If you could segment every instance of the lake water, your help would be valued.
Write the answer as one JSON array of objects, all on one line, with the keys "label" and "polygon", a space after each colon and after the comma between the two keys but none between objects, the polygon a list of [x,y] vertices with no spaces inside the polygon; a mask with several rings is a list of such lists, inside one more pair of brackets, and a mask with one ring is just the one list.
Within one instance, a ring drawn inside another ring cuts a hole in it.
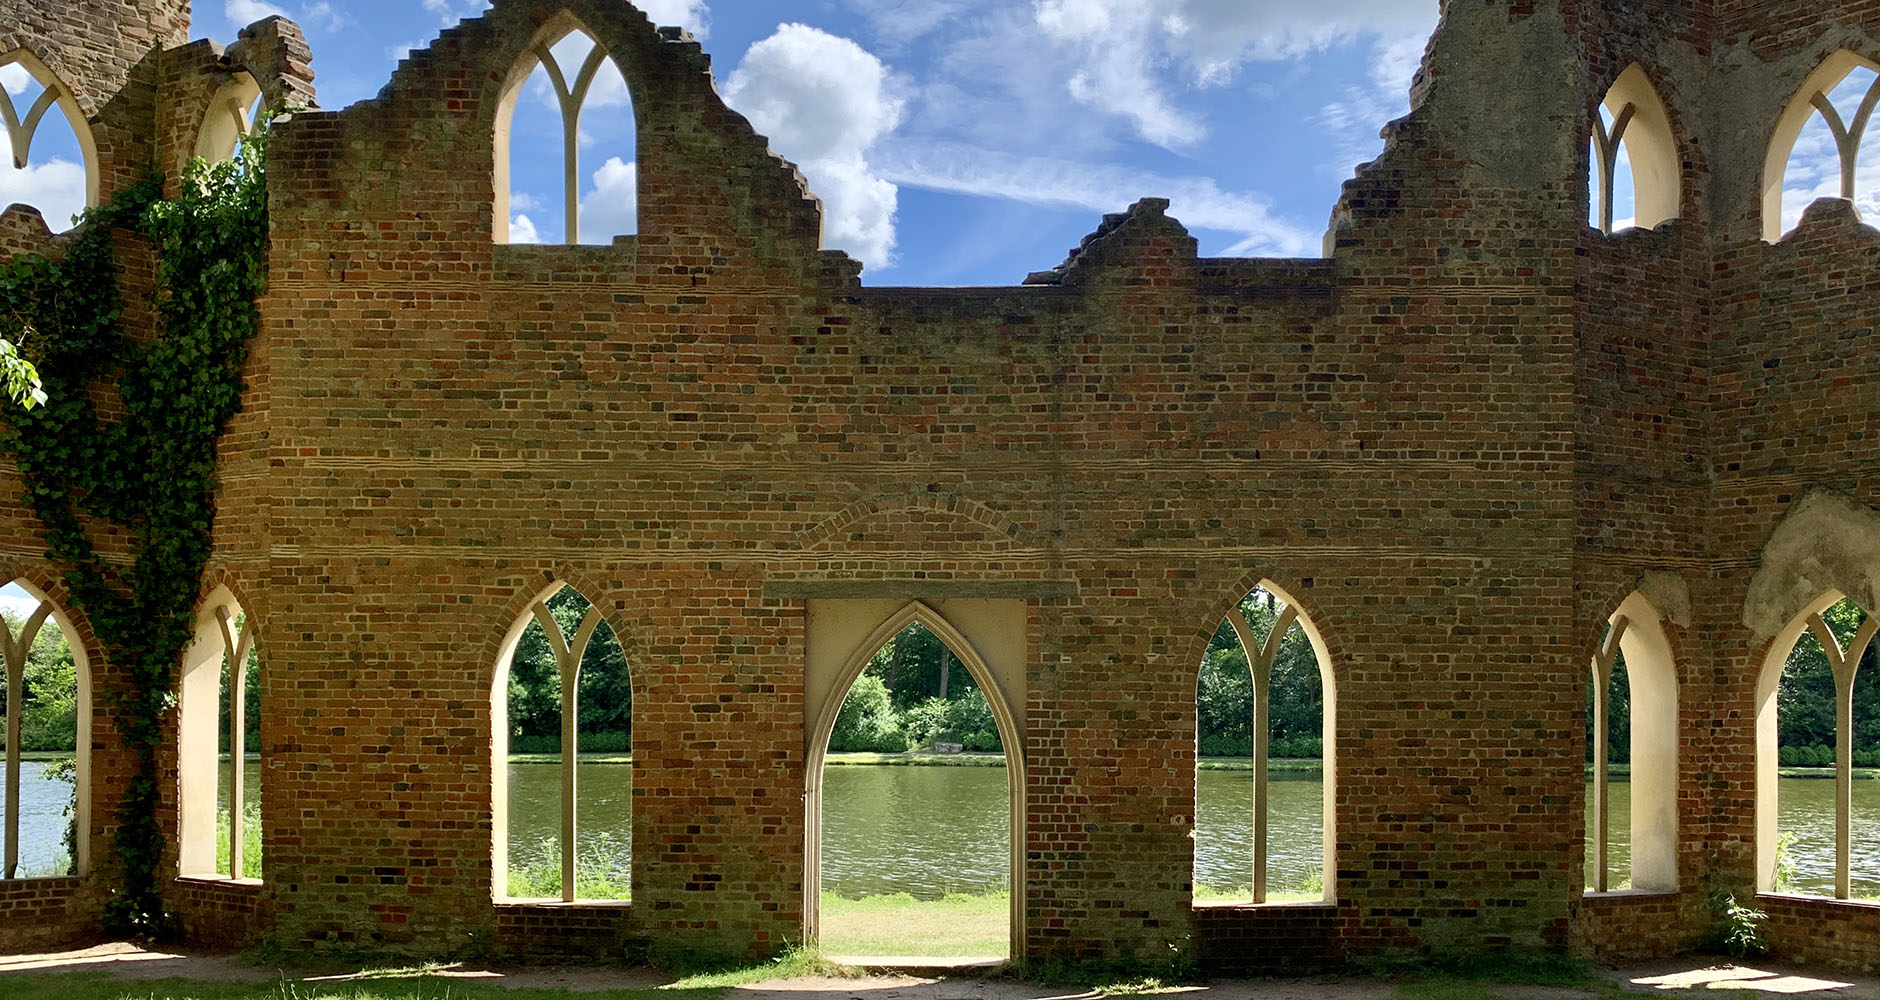
[{"label": "lake water", "polygon": [[[849,898],[900,892],[923,898],[1006,889],[1009,858],[1006,773],[1002,767],[843,766],[825,771],[824,888]],[[1196,839],[1196,884],[1221,893],[1245,893],[1250,877],[1252,774],[1246,771],[1200,771]],[[1321,786],[1315,775],[1275,773],[1269,785],[1269,885],[1276,891],[1299,888],[1319,867]],[[1780,829],[1793,832],[1798,892],[1833,893],[1833,780],[1782,778],[1778,788]],[[48,761],[23,761],[20,872],[55,875],[67,865],[63,840],[72,786],[47,776]],[[579,767],[581,828],[604,834],[603,851],[582,851],[584,868],[624,873],[628,860],[629,766],[585,762]],[[558,840],[559,768],[555,764],[511,763],[511,857],[519,859]],[[1851,870],[1855,897],[1880,898],[1880,780],[1855,781]],[[1618,887],[1629,877],[1629,784],[1611,782],[1611,885]],[[258,799],[260,768],[251,764],[247,772],[250,802]],[[1587,844],[1589,883],[1592,839],[1589,822]]]},{"label": "lake water", "polygon": [[[22,760],[21,765],[21,798],[19,872],[20,877],[39,877],[69,874],[72,864],[64,840],[71,820],[67,813],[73,802],[73,785],[47,775],[53,762],[38,760]],[[4,816],[5,793],[4,781],[0,779],[0,816]]]}]

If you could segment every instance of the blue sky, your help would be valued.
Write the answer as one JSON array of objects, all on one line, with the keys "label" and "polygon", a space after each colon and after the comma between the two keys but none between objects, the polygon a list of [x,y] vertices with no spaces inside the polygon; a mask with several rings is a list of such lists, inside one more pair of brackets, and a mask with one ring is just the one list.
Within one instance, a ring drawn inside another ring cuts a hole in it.
[{"label": "blue sky", "polygon": [[[825,243],[864,260],[869,285],[1010,284],[1058,262],[1102,217],[1146,196],[1167,197],[1209,255],[1314,256],[1341,183],[1379,150],[1378,129],[1407,110],[1407,88],[1438,13],[1434,0],[770,0],[642,0],[654,21],[689,27],[712,55],[721,92],[803,170],[826,209]],[[274,12],[293,17],[310,36],[321,106],[337,109],[377,94],[404,53],[487,5],[477,0],[195,0],[192,36],[232,42],[239,27]],[[579,171],[580,241],[603,243],[632,230],[635,176],[630,99],[610,65],[598,76],[582,117]],[[560,241],[565,231],[559,115],[544,70],[517,104],[511,239]],[[27,171],[0,164],[0,201],[38,204],[57,230],[82,201],[82,178],[68,127],[53,114],[38,135]],[[1831,143],[1818,119],[1798,144],[1785,212],[1793,219],[1813,196],[1839,192]],[[38,86],[17,65],[0,67],[0,85],[23,111]],[[556,48],[572,76],[586,42],[574,37]],[[1623,170],[1617,219],[1631,215]]]}]

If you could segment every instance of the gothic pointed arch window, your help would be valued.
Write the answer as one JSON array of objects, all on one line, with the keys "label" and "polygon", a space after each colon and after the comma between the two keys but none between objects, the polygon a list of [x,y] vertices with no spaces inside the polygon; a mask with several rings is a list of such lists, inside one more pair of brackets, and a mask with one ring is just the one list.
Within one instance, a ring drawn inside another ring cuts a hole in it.
[{"label": "gothic pointed arch window", "polygon": [[[893,955],[964,956],[990,961],[1015,955],[1025,939],[1024,822],[1026,780],[1023,725],[1009,694],[1021,684],[1026,616],[1022,602],[971,599],[895,604],[894,600],[811,601],[806,723],[805,940],[858,965]],[[983,767],[857,768],[840,764],[903,751],[916,756],[972,754]],[[880,897],[910,901],[883,910]]]},{"label": "gothic pointed arch window", "polygon": [[631,677],[623,645],[596,605],[571,586],[558,582],[538,596],[512,626],[500,651],[492,691],[494,895],[501,900],[626,901],[631,895],[631,792],[632,700]]},{"label": "gothic pointed arch window", "polygon": [[1766,156],[1763,178],[1763,236],[1772,243],[1795,228],[1809,205],[1822,198],[1837,198],[1850,202],[1865,217],[1880,207],[1880,193],[1862,172],[1862,156],[1876,107],[1880,105],[1880,63],[1844,50],[1835,53],[1802,83],[1778,121]]},{"label": "gothic pointed arch window", "polygon": [[1227,612],[1204,655],[1197,686],[1197,771],[1195,899],[1209,903],[1330,902],[1335,900],[1335,729],[1336,689],[1327,648],[1314,622],[1276,584],[1265,580]]},{"label": "gothic pointed arch window", "polygon": [[53,232],[69,230],[75,216],[88,206],[99,204],[99,176],[97,153],[90,127],[72,91],[32,52],[22,49],[0,56],[0,117],[8,142],[9,161],[0,169],[0,206],[17,203],[37,208]]},{"label": "gothic pointed arch window", "polygon": [[85,649],[69,618],[42,592],[27,582],[16,580],[0,589],[0,713],[4,713],[4,784],[0,784],[0,850],[5,855],[0,880],[84,874],[86,870],[89,822],[90,677]]},{"label": "gothic pointed arch window", "polygon": [[1681,196],[1681,164],[1666,108],[1641,66],[1633,63],[1618,78],[1595,110],[1591,128],[1590,225],[1607,235],[1630,228],[1653,228],[1679,215]]},{"label": "gothic pointed arch window", "polygon": [[631,96],[618,64],[594,35],[566,16],[527,51],[506,82],[494,120],[494,237],[497,243],[603,244],[638,231],[637,137]]},{"label": "gothic pointed arch window", "polygon": [[194,155],[213,164],[233,159],[238,148],[256,129],[262,109],[263,96],[260,86],[248,72],[236,72],[212,97],[199,130]]},{"label": "gothic pointed arch window", "polygon": [[[1857,863],[1857,845],[1872,841],[1875,800],[1854,776],[1854,766],[1880,760],[1874,736],[1880,724],[1880,618],[1838,592],[1828,592],[1803,609],[1772,642],[1757,686],[1757,835],[1758,889],[1871,901],[1880,899],[1880,871]],[[1811,767],[1819,774],[1832,773],[1834,781],[1780,782],[1779,766]]]},{"label": "gothic pointed arch window", "polygon": [[263,830],[261,817],[262,691],[261,659],[256,630],[244,609],[227,587],[218,587],[198,610],[195,638],[183,655],[179,697],[179,870],[184,877],[254,879],[261,878]]},{"label": "gothic pointed arch window", "polygon": [[1592,770],[1587,806],[1586,888],[1597,893],[1616,890],[1671,891],[1677,889],[1677,839],[1678,737],[1677,679],[1670,641],[1660,614],[1642,594],[1634,592],[1613,613],[1591,661],[1586,718],[1588,763]]}]

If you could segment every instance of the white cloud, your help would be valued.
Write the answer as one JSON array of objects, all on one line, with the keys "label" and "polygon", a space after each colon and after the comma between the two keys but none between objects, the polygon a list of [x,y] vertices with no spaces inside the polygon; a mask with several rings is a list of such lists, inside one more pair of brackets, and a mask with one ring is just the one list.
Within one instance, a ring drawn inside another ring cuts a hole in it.
[{"label": "white cloud", "polygon": [[592,176],[594,187],[580,199],[580,234],[582,244],[608,244],[616,235],[629,235],[637,232],[637,163],[624,162],[618,157],[610,157]]},{"label": "white cloud", "polygon": [[265,0],[226,0],[224,8],[225,14],[229,21],[237,27],[245,27],[270,16],[292,17],[285,8]]},{"label": "white cloud", "polygon": [[1044,42],[1075,57],[1063,87],[1075,101],[1127,119],[1143,139],[1167,147],[1189,146],[1206,137],[1205,123],[1177,104],[1180,89],[1221,86],[1233,82],[1245,62],[1292,60],[1367,36],[1379,39],[1372,78],[1406,79],[1436,18],[1436,4],[1430,0],[1315,0],[1311,3],[1289,4],[1224,0],[1032,0],[1035,24]]},{"label": "white cloud", "polygon": [[948,22],[973,11],[982,0],[846,0],[848,6],[870,19],[872,29],[879,40],[897,49],[934,31]]},{"label": "white cloud", "polygon": [[710,12],[707,0],[635,0],[635,4],[654,24],[662,26],[682,26],[700,40],[709,37],[710,23]]},{"label": "white cloud", "polygon": [[[15,620],[23,620],[36,611],[41,602],[16,584],[11,583],[0,589],[0,612]],[[55,627],[48,623],[47,628]]]},{"label": "white cloud", "polygon": [[336,31],[350,23],[352,19],[334,8],[328,0],[316,0],[302,7],[302,15],[298,22],[305,26],[330,32]]},{"label": "white cloud", "polygon": [[442,24],[449,25],[481,13],[489,9],[489,3],[484,0],[421,0],[422,9],[437,15]]},{"label": "white cloud", "polygon": [[29,89],[36,88],[37,83],[25,66],[16,62],[0,66],[0,87],[10,94],[17,95],[25,93]]},{"label": "white cloud", "polygon": [[528,192],[512,191],[510,197],[510,205],[511,209],[519,212],[538,211],[548,207],[545,199],[537,195]]},{"label": "white cloud", "polygon": [[[1842,172],[1837,145],[1825,122],[1818,112],[1810,116],[1791,151],[1784,177],[1782,207],[1782,230],[1785,234],[1799,224],[1804,211],[1819,198],[1840,198],[1842,191]],[[1880,221],[1874,212],[1880,205],[1875,203],[1876,182],[1880,180],[1880,172],[1868,162],[1874,158],[1868,156],[1856,169],[1856,205],[1865,219]]]},{"label": "white cloud", "polygon": [[891,267],[896,238],[894,222],[899,190],[870,166],[868,154],[878,141],[899,125],[904,107],[885,64],[855,43],[803,24],[782,24],[772,36],[754,44],[723,86],[726,101],[747,116],[780,154],[798,163],[824,204],[826,244],[847,250],[871,267]]},{"label": "white cloud", "polygon": [[509,244],[534,244],[542,242],[535,225],[527,214],[519,214],[512,217],[510,223]]},{"label": "white cloud", "polygon": [[55,157],[43,163],[31,164],[24,170],[13,169],[10,162],[0,162],[0,207],[16,203],[31,206],[40,210],[52,232],[62,232],[71,228],[73,216],[82,211],[85,205],[86,179],[84,166]]},{"label": "white cloud", "polygon": [[1317,254],[1321,236],[1275,218],[1267,201],[1257,194],[1223,191],[1212,178],[1164,176],[1129,168],[1036,157],[1021,157],[989,150],[931,145],[893,144],[877,154],[878,169],[887,178],[909,186],[974,196],[1003,198],[1031,204],[1070,207],[1105,213],[1119,211],[1143,197],[1168,197],[1172,203],[1168,213],[1190,227],[1225,232],[1241,238],[1228,252],[1235,255],[1254,253],[1299,256]]}]

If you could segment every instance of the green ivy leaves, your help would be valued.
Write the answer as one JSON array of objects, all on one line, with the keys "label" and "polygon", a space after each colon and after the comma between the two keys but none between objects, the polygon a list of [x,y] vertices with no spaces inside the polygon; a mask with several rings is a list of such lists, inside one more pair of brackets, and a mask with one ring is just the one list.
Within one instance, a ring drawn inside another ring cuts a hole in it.
[{"label": "green ivy leaves", "polygon": [[[26,255],[0,265],[0,390],[38,383],[33,406],[6,407],[0,445],[14,457],[25,483],[25,497],[42,524],[48,557],[63,568],[73,604],[84,612],[123,684],[108,692],[123,739],[137,762],[116,817],[122,880],[107,909],[107,923],[119,932],[150,935],[168,930],[158,881],[165,842],[157,818],[161,794],[158,760],[174,698],[175,668],[192,635],[194,604],[211,547],[217,439],[239,406],[248,345],[259,325],[256,301],[264,291],[267,235],[265,130],[244,142],[233,161],[209,167],[197,160],[186,171],[177,200],[162,199],[162,178],[153,177],[89,212],[62,262]],[[121,329],[122,303],[115,244],[123,231],[144,237],[155,251],[156,336],[133,340]],[[95,550],[91,532],[111,525],[130,533],[134,559],[128,570],[107,564]]]}]

